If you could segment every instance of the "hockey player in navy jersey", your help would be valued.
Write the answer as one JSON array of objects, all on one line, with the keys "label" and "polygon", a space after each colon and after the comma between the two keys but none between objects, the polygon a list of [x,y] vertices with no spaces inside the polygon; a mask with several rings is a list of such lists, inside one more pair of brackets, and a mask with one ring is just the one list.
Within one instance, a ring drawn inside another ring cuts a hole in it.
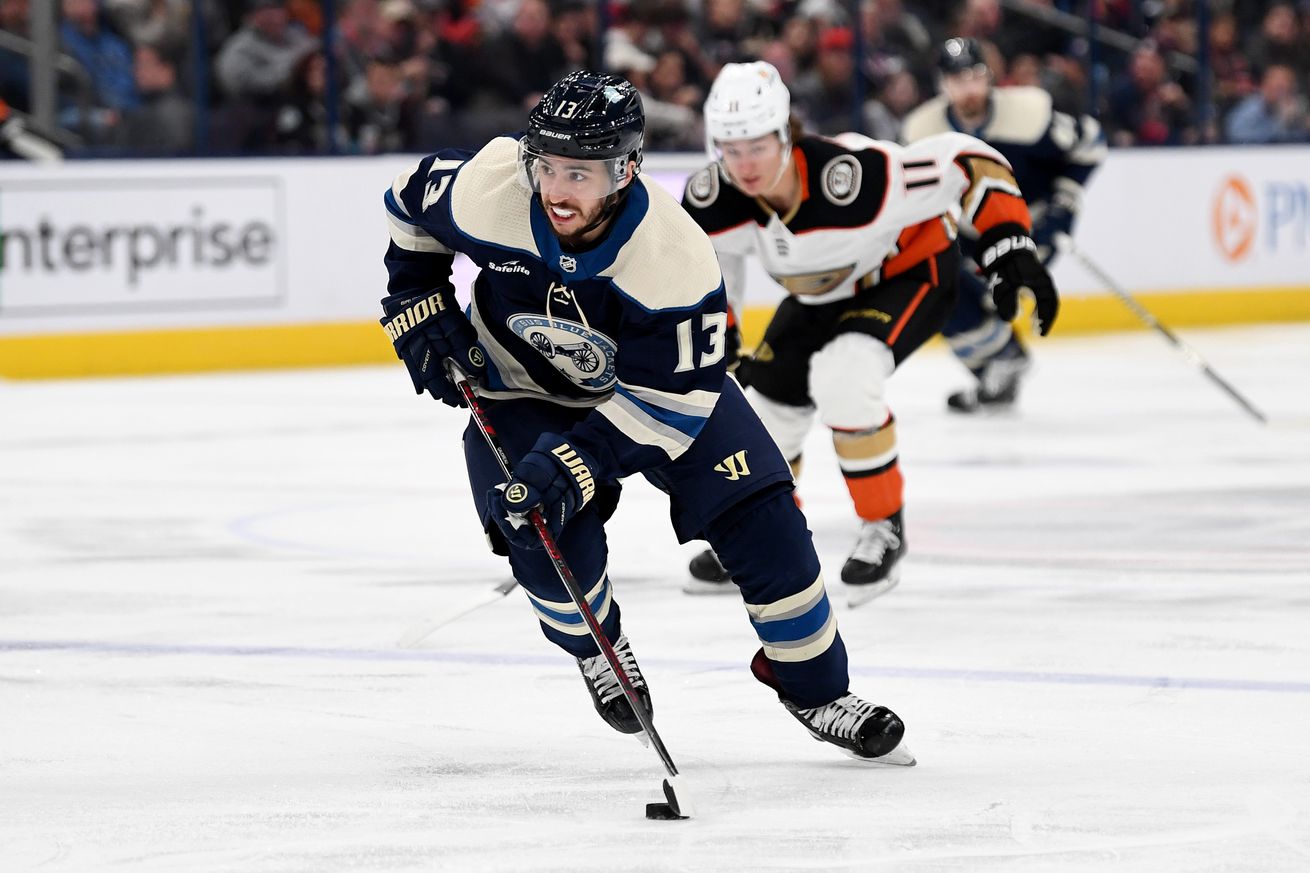
[{"label": "hockey player in navy jersey", "polygon": [[[504,483],[496,459],[472,425],[465,434],[464,452],[474,503],[494,552],[506,556],[547,638],[576,658],[599,715],[619,732],[637,733],[641,725],[525,516],[540,508],[639,697],[650,711],[650,693],[622,628],[620,609],[607,574],[606,521],[617,505],[621,479],[639,472],[668,495],[677,537],[708,539],[737,580],[761,647],[750,666],[813,735],[867,761],[913,764],[902,740],[905,726],[893,712],[849,694],[847,658],[806,524],[793,500],[790,469],[725,369],[726,298],[713,246],[674,199],[641,175],[644,117],[639,93],[619,77],[579,71],[553,85],[531,113],[525,134],[495,138],[478,152],[440,151],[400,175],[384,196],[392,239],[385,260],[390,276],[382,321],[416,388],[454,406],[463,400],[443,371],[448,358],[468,372],[511,461],[513,479]],[[480,269],[467,312],[458,307],[450,280],[454,253],[465,253]]]},{"label": "hockey player in navy jersey", "polygon": [[[840,573],[853,606],[883,594],[897,584],[906,540],[895,422],[887,402],[886,382],[901,362],[941,329],[953,307],[960,257],[955,235],[960,225],[979,235],[981,263],[991,278],[997,307],[1013,316],[1019,294],[1027,288],[1035,298],[1043,334],[1051,328],[1059,305],[1053,282],[1036,257],[1029,213],[1005,158],[984,143],[960,133],[944,133],[907,147],[848,134],[832,139],[802,135],[790,114],[789,92],[773,65],[757,62],[724,66],[705,104],[707,148],[714,162],[688,180],[682,204],[713,241],[734,307],[741,300],[746,257],[754,257],[787,293],[752,356],[742,364],[748,377],[750,401],[786,457],[798,470],[803,443],[816,415],[831,432],[837,460],[861,525],[857,540]],[[722,590],[735,574],[714,548],[692,560],[689,593]]]},{"label": "hockey player in navy jersey", "polygon": [[[1084,186],[1107,152],[1099,124],[1089,116],[1076,116],[1055,110],[1050,94],[1038,87],[994,87],[980,45],[973,39],[953,38],[943,43],[938,64],[943,93],[914,110],[905,120],[901,136],[908,143],[948,131],[964,132],[988,143],[1008,160],[1033,216],[1033,238],[1042,261],[1050,267],[1057,234],[1070,234],[1081,203]],[[966,258],[961,270],[958,303],[942,332],[953,352],[975,377],[976,387],[951,394],[947,402],[950,409],[962,413],[1010,408],[1015,402],[1022,377],[1030,367],[1029,354],[1006,320],[998,318],[973,260]],[[966,231],[961,241],[966,255],[977,256],[976,238]]]}]

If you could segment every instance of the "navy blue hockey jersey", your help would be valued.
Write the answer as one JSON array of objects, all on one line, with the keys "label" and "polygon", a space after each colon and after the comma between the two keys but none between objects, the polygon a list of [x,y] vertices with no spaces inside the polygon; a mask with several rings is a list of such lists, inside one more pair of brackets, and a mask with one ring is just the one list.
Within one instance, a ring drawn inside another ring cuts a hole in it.
[{"label": "navy blue hockey jersey", "polygon": [[726,300],[720,271],[709,239],[666,191],[638,176],[604,237],[584,251],[563,251],[537,198],[520,182],[517,140],[501,136],[476,153],[449,149],[424,158],[398,177],[384,196],[391,237],[386,257],[390,294],[433,292],[449,282],[454,252],[464,253],[481,268],[467,312],[488,360],[488,377],[477,393],[490,399],[535,398],[569,406],[594,407],[565,437],[596,460],[601,478],[617,478],[666,463],[686,452],[713,410],[725,378]]},{"label": "navy blue hockey jersey", "polygon": [[1050,94],[1037,87],[997,87],[992,90],[988,116],[978,128],[970,129],[961,123],[943,94],[924,103],[906,117],[902,130],[903,141],[913,142],[938,133],[956,131],[975,136],[998,150],[1009,162],[1024,198],[1033,209],[1035,221],[1048,202],[1056,200],[1075,213],[1081,205],[1082,190],[1093,171],[1106,157],[1106,143],[1099,124],[1089,116],[1075,116],[1055,110]]}]

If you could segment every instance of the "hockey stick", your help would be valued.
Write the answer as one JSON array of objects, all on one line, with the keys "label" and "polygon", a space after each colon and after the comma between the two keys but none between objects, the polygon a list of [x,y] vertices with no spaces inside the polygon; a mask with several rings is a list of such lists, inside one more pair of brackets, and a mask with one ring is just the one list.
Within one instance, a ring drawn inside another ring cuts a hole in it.
[{"label": "hockey stick", "polygon": [[1065,234],[1057,234],[1055,238],[1056,248],[1073,256],[1077,261],[1121,300],[1140,320],[1166,338],[1182,355],[1190,363],[1241,406],[1243,410],[1261,424],[1267,424],[1267,417],[1231,385],[1217,374],[1200,356],[1197,352],[1156,319],[1154,315],[1134,297],[1117,283],[1073,242],[1072,238]]},{"label": "hockey stick", "polygon": [[500,601],[515,589],[518,583],[515,579],[511,578],[454,609],[437,616],[432,616],[412,626],[397,640],[396,646],[404,649],[415,647],[439,629],[468,614],[486,605]]},{"label": "hockey stick", "polygon": [[[540,511],[532,508],[528,514],[528,520],[535,530],[557,573],[583,618],[589,633],[601,651],[618,681],[633,711],[658,754],[668,774],[662,785],[667,804],[647,804],[646,817],[658,819],[684,819],[694,815],[684,781],[654,726],[652,717],[641,704],[633,687],[586,599],[585,594],[562,555]],[[496,432],[473,390],[471,383],[458,365],[449,359],[444,362],[447,372],[467,404],[474,422],[495,456],[507,482],[512,476],[509,460]]]}]

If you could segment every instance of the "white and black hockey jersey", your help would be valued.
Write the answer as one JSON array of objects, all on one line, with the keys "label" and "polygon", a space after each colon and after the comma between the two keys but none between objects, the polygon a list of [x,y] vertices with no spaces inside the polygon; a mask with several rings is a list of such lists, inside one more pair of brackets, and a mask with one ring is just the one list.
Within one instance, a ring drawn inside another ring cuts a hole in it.
[{"label": "white and black hockey jersey", "polygon": [[564,436],[598,462],[597,478],[618,478],[676,459],[691,445],[715,406],[725,378],[726,302],[719,268],[707,237],[665,191],[638,175],[603,238],[584,251],[563,251],[537,198],[518,182],[518,139],[501,136],[476,153],[451,149],[424,158],[399,176],[384,197],[391,237],[386,257],[391,295],[433,291],[449,283],[454,252],[462,252],[480,267],[468,312],[487,358],[487,380],[477,393],[492,399],[529,397],[592,410]]},{"label": "white and black hockey jersey", "polygon": [[683,205],[711,239],[718,255],[731,304],[739,308],[744,293],[745,257],[755,254],[774,281],[805,303],[819,304],[852,296],[859,290],[907,271],[951,246],[961,221],[980,233],[1006,223],[1028,232],[1031,219],[1007,161],[994,149],[969,135],[946,133],[906,147],[849,133],[835,139],[807,136],[793,144],[792,158],[800,172],[802,198],[788,216],[776,213],[762,198],[749,197],[724,180],[716,163],[691,176],[684,191]]},{"label": "white and black hockey jersey", "polygon": [[906,117],[902,129],[902,140],[912,143],[937,134],[954,131],[971,135],[990,144],[1009,161],[1020,188],[1029,204],[1037,209],[1058,197],[1070,211],[1076,212],[1081,204],[1083,189],[1092,173],[1106,156],[1106,142],[1099,123],[1088,115],[1076,116],[1055,110],[1050,94],[1041,88],[1013,86],[992,88],[987,115],[980,126],[970,129],[958,119],[945,95],[940,95],[919,106]]}]

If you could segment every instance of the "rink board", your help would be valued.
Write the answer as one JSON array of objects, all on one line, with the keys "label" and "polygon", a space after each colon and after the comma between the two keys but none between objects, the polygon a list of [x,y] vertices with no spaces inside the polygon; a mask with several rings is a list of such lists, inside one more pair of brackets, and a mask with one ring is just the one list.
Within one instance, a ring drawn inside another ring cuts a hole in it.
[{"label": "rink board", "polygon": [[[342,364],[395,360],[374,319],[387,281],[381,258],[387,241],[380,194],[413,157],[388,156],[365,159],[89,162],[55,168],[5,166],[0,175],[0,377],[25,378]],[[1079,245],[1165,322],[1178,327],[1310,319],[1310,147],[1273,147],[1256,149],[1115,150],[1091,184],[1078,234]],[[1064,301],[1058,333],[1071,334],[1141,327],[1131,312],[1067,258],[1055,270]],[[758,337],[782,290],[753,264],[743,321],[748,345]],[[652,156],[645,167],[651,178],[676,194],[687,174],[701,164],[699,156]],[[474,270],[457,262],[456,285],[466,289]]]}]

